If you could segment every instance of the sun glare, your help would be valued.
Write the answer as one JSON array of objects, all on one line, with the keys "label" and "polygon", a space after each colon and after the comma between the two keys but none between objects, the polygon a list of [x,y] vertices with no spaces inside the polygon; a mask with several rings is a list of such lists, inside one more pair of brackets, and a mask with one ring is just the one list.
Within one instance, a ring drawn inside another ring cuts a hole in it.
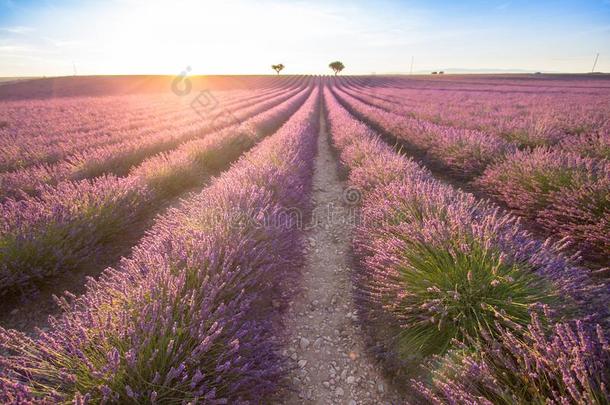
[{"label": "sun glare", "polygon": [[[116,63],[118,58],[134,72],[171,73],[190,65],[195,73],[242,73],[249,70],[256,72],[268,72],[269,60],[287,60],[293,56],[287,44],[311,41],[311,35],[307,32],[316,26],[312,22],[315,16],[311,13],[298,13],[299,7],[278,5],[270,8],[256,6],[248,3],[224,2],[184,1],[172,6],[164,2],[148,3],[134,3],[125,9],[111,11],[109,17],[111,28],[104,42],[108,50],[112,50],[111,62]],[[321,26],[317,35],[325,35]]]}]

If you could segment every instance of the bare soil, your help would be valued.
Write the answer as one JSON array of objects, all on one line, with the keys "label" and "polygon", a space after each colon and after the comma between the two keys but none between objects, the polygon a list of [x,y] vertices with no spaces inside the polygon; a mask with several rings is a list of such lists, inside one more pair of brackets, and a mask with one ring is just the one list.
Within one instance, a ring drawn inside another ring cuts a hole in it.
[{"label": "bare soil", "polygon": [[351,239],[356,209],[345,197],[344,185],[340,179],[336,159],[331,152],[324,118],[321,114],[320,131],[313,183],[313,197],[314,211],[310,226],[306,233],[308,245],[299,294],[290,304],[285,315],[285,326],[288,336],[288,347],[282,352],[292,367],[287,371],[286,388],[275,402],[285,404],[394,404],[403,402],[385,379],[379,366],[367,353],[364,338],[358,320],[353,298],[350,263]]}]

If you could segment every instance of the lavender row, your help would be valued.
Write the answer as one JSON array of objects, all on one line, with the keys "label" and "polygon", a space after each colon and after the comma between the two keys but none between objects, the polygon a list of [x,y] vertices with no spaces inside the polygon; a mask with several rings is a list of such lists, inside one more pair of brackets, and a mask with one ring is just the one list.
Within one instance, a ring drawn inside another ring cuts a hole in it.
[{"label": "lavender row", "polygon": [[531,147],[557,144],[563,140],[567,143],[576,139],[582,144],[587,138],[604,136],[606,157],[610,149],[610,99],[608,91],[603,87],[586,89],[565,87],[565,82],[558,81],[562,87],[557,93],[547,86],[537,84],[510,88],[499,84],[507,81],[489,80],[481,85],[477,83],[466,83],[462,86],[445,82],[433,83],[427,86],[415,85],[414,81],[404,80],[403,85],[395,83],[390,87],[353,79],[347,78],[342,81],[352,93],[364,96],[377,106],[391,110],[402,115],[407,114],[445,125],[488,132],[523,146]]},{"label": "lavender row", "polygon": [[[76,98],[12,103],[8,102],[2,103],[4,111],[1,118],[2,150],[0,157],[0,166],[5,172],[40,164],[52,164],[83,150],[110,145],[135,137],[142,137],[161,131],[179,127],[181,123],[193,121],[197,116],[184,100],[174,95],[159,94],[88,98]],[[259,95],[248,91],[218,93],[217,101],[224,104]]]},{"label": "lavender row", "polygon": [[[31,167],[13,172],[0,174],[1,197],[21,198],[28,194],[35,194],[41,185],[49,184],[53,185],[62,180],[70,179],[75,180],[98,176],[111,169],[116,174],[120,174],[147,156],[176,146],[180,143],[204,135],[212,130],[225,124],[221,118],[215,124],[209,117],[203,118],[199,116],[188,106],[183,106],[184,110],[189,112],[185,116],[168,125],[164,120],[169,117],[162,117],[153,125],[149,125],[133,133],[131,137],[119,142],[98,146],[89,147],[78,153],[70,156],[64,160],[52,165],[45,164]],[[237,102],[236,106],[242,105],[246,111],[253,108],[245,93],[241,94],[246,100]],[[261,102],[273,98],[274,94],[262,97]],[[279,93],[274,95],[279,98],[287,95]],[[161,130],[164,126],[168,130]]]},{"label": "lavender row", "polygon": [[258,100],[248,100],[235,103],[233,111],[223,110],[223,114],[216,116],[192,117],[188,122],[180,121],[172,124],[172,128],[158,132],[155,127],[148,127],[144,134],[124,141],[100,147],[88,148],[56,164],[50,165],[39,165],[13,172],[0,174],[0,201],[8,197],[19,199],[29,195],[35,195],[44,184],[55,185],[64,180],[77,180],[96,177],[103,174],[123,174],[132,166],[139,163],[148,156],[174,148],[182,143],[201,137],[214,130],[228,125],[232,125],[259,113],[289,98],[298,90],[294,90],[265,97]]},{"label": "lavender row", "polygon": [[278,128],[303,102],[309,90],[305,89],[291,99],[239,125],[235,125],[209,135],[202,140],[191,141],[172,153],[158,156],[145,162],[128,177],[103,176],[96,179],[61,183],[56,187],[45,187],[39,196],[17,201],[9,199],[0,206],[0,294],[14,288],[57,273],[69,271],[95,255],[98,250],[126,230],[158,205],[160,200],[177,194],[191,186],[201,183],[208,176],[226,165],[263,137]]},{"label": "lavender row", "polygon": [[[66,100],[45,101],[42,107],[25,102],[23,106],[14,106],[20,114],[9,113],[3,129],[3,149],[0,158],[6,171],[15,171],[33,166],[51,165],[82,152],[110,146],[137,138],[143,139],[160,132],[179,129],[183,124],[193,124],[199,118],[184,100],[174,95],[158,95],[110,97],[101,97],[90,99],[73,98]],[[218,102],[229,104],[252,96],[252,92],[241,91],[218,94]],[[80,113],[74,111],[78,106]]]},{"label": "lavender row", "polygon": [[460,177],[471,178],[481,174],[487,166],[508,154],[517,150],[516,146],[497,137],[480,131],[468,130],[440,125],[428,121],[410,117],[404,117],[370,105],[334,86],[333,89],[339,100],[360,116],[364,117],[387,132],[406,142],[411,146],[421,152],[425,152],[428,158],[439,163]]},{"label": "lavender row", "polygon": [[[554,103],[536,100],[527,105],[519,96],[514,100],[507,100],[495,93],[491,96],[485,93],[471,93],[443,92],[443,107],[441,111],[431,114],[422,113],[420,109],[422,103],[426,104],[431,102],[426,93],[404,94],[395,90],[389,90],[381,88],[341,86],[349,94],[371,105],[399,115],[426,120],[439,125],[457,128],[459,130],[471,130],[489,133],[508,142],[513,143],[521,149],[529,149],[541,146],[556,146],[586,157],[601,159],[610,159],[610,120],[606,117],[610,110],[610,101],[606,107],[592,102],[591,96],[578,97],[563,109],[556,111]],[[456,110],[452,119],[441,119],[440,114],[452,109]],[[474,111],[469,111],[469,117],[462,117],[468,110],[468,104],[479,105]],[[498,114],[499,118],[490,119],[489,114]],[[557,121],[569,119],[570,123],[561,123]],[[510,113],[503,112],[505,109],[515,109]],[[435,110],[440,107],[434,103]]]},{"label": "lavender row", "polygon": [[[328,88],[324,92],[333,143],[339,152],[341,161],[349,170],[349,184],[362,192],[361,210],[354,243],[358,267],[355,277],[357,303],[366,328],[374,334],[377,352],[389,367],[400,374],[432,355],[457,350],[456,340],[471,348],[488,339],[500,339],[506,332],[521,336],[530,324],[530,313],[549,307],[549,322],[564,321],[577,317],[589,325],[599,322],[606,329],[610,322],[606,303],[610,295],[610,287],[591,279],[588,272],[563,253],[561,244],[536,239],[523,229],[515,217],[505,214],[488,202],[477,201],[474,197],[435,180],[428,171],[409,159],[397,154],[364,124],[355,120],[334,97]],[[594,365],[605,358],[586,359],[587,364]],[[593,381],[595,373],[586,375]]]},{"label": "lavender row", "polygon": [[[174,95],[150,94],[145,96],[139,95],[131,95],[108,97],[79,97],[54,100],[35,100],[12,102],[3,102],[2,119],[5,123],[4,132],[15,146],[26,147],[35,141],[38,147],[65,142],[66,138],[77,139],[86,137],[99,138],[104,134],[103,130],[112,125],[112,130],[117,132],[130,129],[130,122],[135,122],[138,126],[155,117],[174,116],[179,113],[183,103]],[[242,91],[228,91],[216,95],[224,102],[228,102],[246,93]]]},{"label": "lavender row", "polygon": [[452,171],[454,175],[474,181],[473,186],[495,197],[519,214],[532,220],[548,233],[565,238],[588,259],[608,265],[610,202],[610,164],[607,160],[582,157],[576,153],[542,147],[529,151],[520,151],[513,145],[495,136],[484,132],[448,127],[409,117],[402,117],[367,104],[340,90],[335,90],[337,95],[353,112],[417,150],[425,153],[426,159]]},{"label": "lavender row", "polygon": [[[134,128],[141,128],[154,124],[161,130],[171,125],[175,121],[196,116],[189,106],[199,94],[200,107],[214,107],[216,103],[226,108],[231,103],[252,99],[297,86],[303,79],[291,79],[283,86],[266,89],[217,91],[192,92],[185,97],[180,97],[172,93],[105,97],[77,97],[2,103],[3,108],[0,114],[0,131],[2,135],[2,157],[0,161],[20,159],[19,165],[28,165],[39,162],[36,157],[44,158],[46,163],[50,163],[66,152],[74,152],[90,146],[86,141],[99,146],[121,140],[126,133],[133,137]],[[45,145],[47,154],[41,149]],[[22,156],[18,151],[27,154]]]},{"label": "lavender row", "polygon": [[91,281],[86,294],[70,303],[64,301],[66,312],[61,318],[54,320],[50,331],[33,340],[15,331],[0,330],[0,347],[11,354],[0,358],[0,391],[4,397],[0,399],[48,402],[64,401],[130,403],[183,403],[197,401],[213,404],[262,402],[277,387],[281,371],[279,344],[273,325],[278,311],[272,304],[284,282],[293,278],[303,258],[302,236],[294,223],[265,222],[263,218],[280,218],[285,209],[308,209],[307,195],[310,191],[317,132],[319,91],[314,90],[302,108],[271,138],[249,153],[201,194],[159,219],[148,235],[118,269],[108,269],[99,281]]},{"label": "lavender row", "polygon": [[139,178],[158,195],[165,197],[171,196],[200,182],[202,177],[207,173],[215,173],[231,161],[239,157],[243,151],[247,150],[256,144],[262,137],[275,131],[301,106],[311,91],[311,85],[301,90],[276,106],[265,110],[245,122],[214,133],[203,138],[187,142],[175,150],[168,153],[162,153],[146,160],[140,165],[130,171],[129,176]]}]

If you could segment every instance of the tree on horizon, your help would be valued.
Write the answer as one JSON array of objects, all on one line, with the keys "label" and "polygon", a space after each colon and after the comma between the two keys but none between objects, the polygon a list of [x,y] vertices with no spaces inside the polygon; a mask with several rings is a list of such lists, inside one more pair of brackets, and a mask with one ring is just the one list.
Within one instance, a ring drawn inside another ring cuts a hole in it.
[{"label": "tree on horizon", "polygon": [[275,70],[279,76],[280,73],[282,69],[283,70],[285,67],[284,65],[280,63],[281,64],[276,64],[271,66],[273,70]]},{"label": "tree on horizon", "polygon": [[342,62],[338,61],[335,61],[331,63],[330,62],[329,67],[334,71],[335,75],[335,76],[345,68],[344,64]]}]

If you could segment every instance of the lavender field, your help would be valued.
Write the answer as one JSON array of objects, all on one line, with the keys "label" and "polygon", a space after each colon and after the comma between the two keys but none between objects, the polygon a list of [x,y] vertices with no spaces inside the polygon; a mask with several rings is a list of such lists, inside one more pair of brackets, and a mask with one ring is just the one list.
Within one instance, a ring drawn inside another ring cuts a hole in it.
[{"label": "lavender field", "polygon": [[610,76],[565,74],[307,76],[281,75],[277,75],[191,77],[188,88],[177,87],[173,76],[74,77],[24,80],[0,85],[0,403],[14,404],[562,404],[610,404]]}]

